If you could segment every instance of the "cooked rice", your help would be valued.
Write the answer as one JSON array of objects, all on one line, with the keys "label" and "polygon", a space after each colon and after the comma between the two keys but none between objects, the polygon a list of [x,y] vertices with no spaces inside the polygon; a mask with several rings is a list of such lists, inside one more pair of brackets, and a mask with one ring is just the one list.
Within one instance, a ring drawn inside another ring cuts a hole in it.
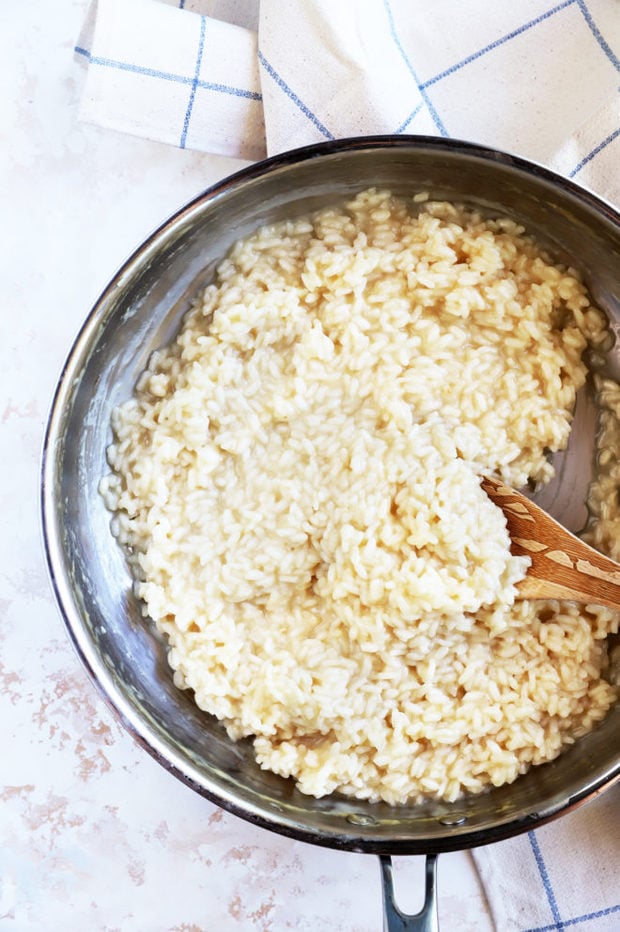
[{"label": "cooked rice", "polygon": [[450,800],[513,780],[531,766],[549,760],[604,717],[617,693],[606,679],[606,635],[618,629],[619,615],[603,608],[558,602],[515,602],[515,584],[526,572],[527,559],[511,557],[504,517],[479,488],[481,473],[495,473],[514,486],[551,477],[548,453],[567,444],[576,392],[585,380],[584,347],[605,341],[605,322],[573,271],[554,266],[514,221],[489,219],[451,204],[393,198],[388,192],[369,190],[344,205],[304,219],[268,226],[235,246],[170,347],[155,353],[132,399],[115,412],[109,460],[113,473],[101,484],[119,540],[128,550],[145,610],[170,641],[169,660],[180,688],[192,688],[199,706],[221,719],[233,740],[251,735],[260,766],[294,778],[302,792],[319,796],[334,792],[396,804],[430,797]]}]

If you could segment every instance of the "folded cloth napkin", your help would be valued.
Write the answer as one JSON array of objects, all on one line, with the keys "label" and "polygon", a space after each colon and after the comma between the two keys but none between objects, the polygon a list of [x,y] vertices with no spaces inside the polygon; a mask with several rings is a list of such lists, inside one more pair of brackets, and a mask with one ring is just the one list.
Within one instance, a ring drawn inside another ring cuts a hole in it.
[{"label": "folded cloth napkin", "polygon": [[[588,186],[620,206],[620,0],[522,0],[518,3],[489,4],[487,0],[437,0],[424,4],[401,0],[263,0],[183,0],[175,3],[152,0],[101,0],[93,6],[75,52],[88,67],[80,115],[93,123],[180,146],[252,160],[294,147],[336,137],[377,133],[431,134],[472,140],[514,152],[546,164]],[[620,929],[620,787],[538,831],[473,852],[498,932],[574,929],[601,932]]]},{"label": "folded cloth napkin", "polygon": [[509,840],[477,849],[472,852],[498,932],[607,932],[617,932],[620,927],[620,787],[616,785],[594,801],[544,827]]},{"label": "folded cloth napkin", "polygon": [[436,0],[423,6],[402,0],[260,0],[197,0],[100,0],[92,5],[75,53],[89,66],[80,111],[85,121],[184,147],[252,160],[294,147],[336,137],[377,133],[433,134],[471,140],[509,150],[548,165],[620,204],[620,0],[533,0],[489,5],[487,0]]},{"label": "folded cloth napkin", "polygon": [[[237,24],[253,20],[243,16],[242,3],[231,4],[238,14],[235,22],[228,22],[152,0],[103,0],[92,5],[76,49],[79,58],[89,64],[81,106],[81,117],[85,120],[109,128],[179,146],[252,160],[265,157],[265,138],[256,31]],[[217,13],[217,1],[201,5]]]}]

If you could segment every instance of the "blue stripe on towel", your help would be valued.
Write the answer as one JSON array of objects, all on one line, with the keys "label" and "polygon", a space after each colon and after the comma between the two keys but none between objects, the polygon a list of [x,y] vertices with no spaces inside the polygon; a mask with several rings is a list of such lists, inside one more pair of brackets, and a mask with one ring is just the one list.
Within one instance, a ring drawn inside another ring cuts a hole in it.
[{"label": "blue stripe on towel", "polygon": [[592,16],[585,0],[577,0],[578,6],[589,28],[597,42],[617,71],[620,71],[620,61],[602,35]]},{"label": "blue stripe on towel", "polygon": [[581,169],[600,153],[603,149],[616,139],[620,134],[620,127],[610,134],[598,145],[585,156],[569,174],[570,179],[571,178],[575,177]]},{"label": "blue stripe on towel", "polygon": [[194,76],[187,108],[184,119],[183,128],[180,141],[180,148],[184,149],[186,145],[186,141],[198,83],[203,54],[206,30],[206,20],[204,16],[200,16],[200,31],[198,48]]},{"label": "blue stripe on towel", "polygon": [[555,895],[547,870],[539,844],[534,831],[529,831],[528,836],[547,898],[555,924],[548,927],[550,928],[562,932],[564,925],[561,919]]},{"label": "blue stripe on towel", "polygon": [[81,54],[88,58],[92,65],[111,68],[126,71],[175,83],[190,85],[196,84],[197,88],[215,91],[234,96],[260,101],[263,97],[260,93],[232,86],[200,80],[187,76],[162,71],[117,60],[94,56],[84,49],[76,46],[75,50],[77,54]]},{"label": "blue stripe on towel", "polygon": [[472,62],[517,37],[547,19],[559,12],[575,4],[579,0],[565,0],[562,3],[540,15],[536,18],[526,23],[474,53],[423,83],[422,82],[421,89],[425,89],[437,82],[453,74]]},{"label": "blue stripe on towel", "polygon": [[[599,910],[569,919],[562,921],[562,927],[565,929],[575,925],[597,920],[614,914],[620,912],[620,903],[611,907]],[[531,928],[522,932],[553,932],[558,928],[557,923]]]},{"label": "blue stripe on towel", "polygon": [[333,140],[334,136],[294,92],[269,63],[261,51],[259,49],[258,54],[259,62],[278,86],[295,105],[322,134],[326,139]]},{"label": "blue stripe on towel", "polygon": [[419,81],[416,73],[402,45],[398,36],[392,11],[389,0],[383,0],[384,6],[388,19],[391,36],[407,68],[416,84],[438,130],[443,137],[447,137],[449,134],[424,87]]},{"label": "blue stripe on towel", "polygon": [[191,85],[194,79],[187,76],[166,72],[160,70],[138,65],[128,62],[91,55],[89,57],[90,63],[93,65],[125,71],[178,83]]},{"label": "blue stripe on towel", "polygon": [[407,117],[403,123],[394,131],[394,134],[400,134],[404,133],[407,128],[423,107],[423,102],[419,102]]}]

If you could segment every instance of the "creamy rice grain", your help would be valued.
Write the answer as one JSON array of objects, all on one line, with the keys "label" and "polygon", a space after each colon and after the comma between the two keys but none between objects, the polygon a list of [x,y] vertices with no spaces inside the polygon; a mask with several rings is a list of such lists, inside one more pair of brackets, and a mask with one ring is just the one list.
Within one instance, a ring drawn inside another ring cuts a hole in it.
[{"label": "creamy rice grain", "polygon": [[449,799],[513,780],[532,765],[548,760],[605,716],[617,693],[603,677],[607,662],[605,636],[618,628],[619,615],[598,607],[555,602],[514,602],[515,584],[525,573],[528,561],[511,556],[504,517],[479,488],[480,474],[490,472],[517,486],[551,477],[547,453],[566,444],[576,392],[586,379],[582,351],[605,340],[605,323],[572,271],[554,267],[517,225],[507,219],[489,220],[445,202],[416,204],[370,189],[342,207],[265,228],[235,246],[170,347],[155,353],[132,398],[113,415],[115,441],[108,454],[113,473],[101,484],[121,543],[127,548],[145,610],[167,637],[177,685],[194,690],[197,705],[220,718],[233,739],[251,735],[260,766],[294,778],[303,792],[320,796],[334,791],[397,804],[429,797]]}]

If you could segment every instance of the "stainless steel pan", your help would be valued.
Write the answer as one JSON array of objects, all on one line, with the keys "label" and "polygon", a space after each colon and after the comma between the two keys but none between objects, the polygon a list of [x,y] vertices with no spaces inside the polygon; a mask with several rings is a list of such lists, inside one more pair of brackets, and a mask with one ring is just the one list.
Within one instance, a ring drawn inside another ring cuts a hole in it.
[{"label": "stainless steel pan", "polygon": [[[42,472],[42,510],[47,560],[57,599],[70,636],[91,678],[126,728],[164,767],[204,796],[241,817],[266,828],[314,844],[381,855],[388,929],[431,929],[435,927],[434,857],[437,853],[485,844],[531,829],[583,803],[620,778],[620,707],[615,707],[601,726],[552,763],[534,769],[512,784],[452,804],[437,802],[393,808],[334,796],[318,800],[300,794],[291,783],[258,768],[248,742],[232,743],[218,724],[194,705],[190,696],[174,687],[160,636],[142,619],[123,557],[109,530],[109,518],[96,487],[105,470],[111,408],[128,398],[152,350],[171,339],[189,305],[233,242],[262,224],[304,213],[374,185],[403,194],[426,189],[433,195],[508,213],[548,246],[556,258],[581,269],[595,301],[606,311],[617,334],[620,323],[620,216],[610,205],[545,169],[502,153],[460,142],[424,137],[375,137],[334,142],[287,153],[244,170],[203,193],[155,232],[117,273],[89,315],[69,355],[54,398],[46,434]],[[591,395],[582,394],[569,451],[557,458],[558,480],[544,492],[544,504],[575,530],[585,519],[584,499],[593,464],[593,441],[596,412]],[[417,918],[402,917],[395,906],[391,886],[390,855],[429,854],[426,906]],[[620,373],[620,351],[616,346],[605,363],[617,377]]]}]

